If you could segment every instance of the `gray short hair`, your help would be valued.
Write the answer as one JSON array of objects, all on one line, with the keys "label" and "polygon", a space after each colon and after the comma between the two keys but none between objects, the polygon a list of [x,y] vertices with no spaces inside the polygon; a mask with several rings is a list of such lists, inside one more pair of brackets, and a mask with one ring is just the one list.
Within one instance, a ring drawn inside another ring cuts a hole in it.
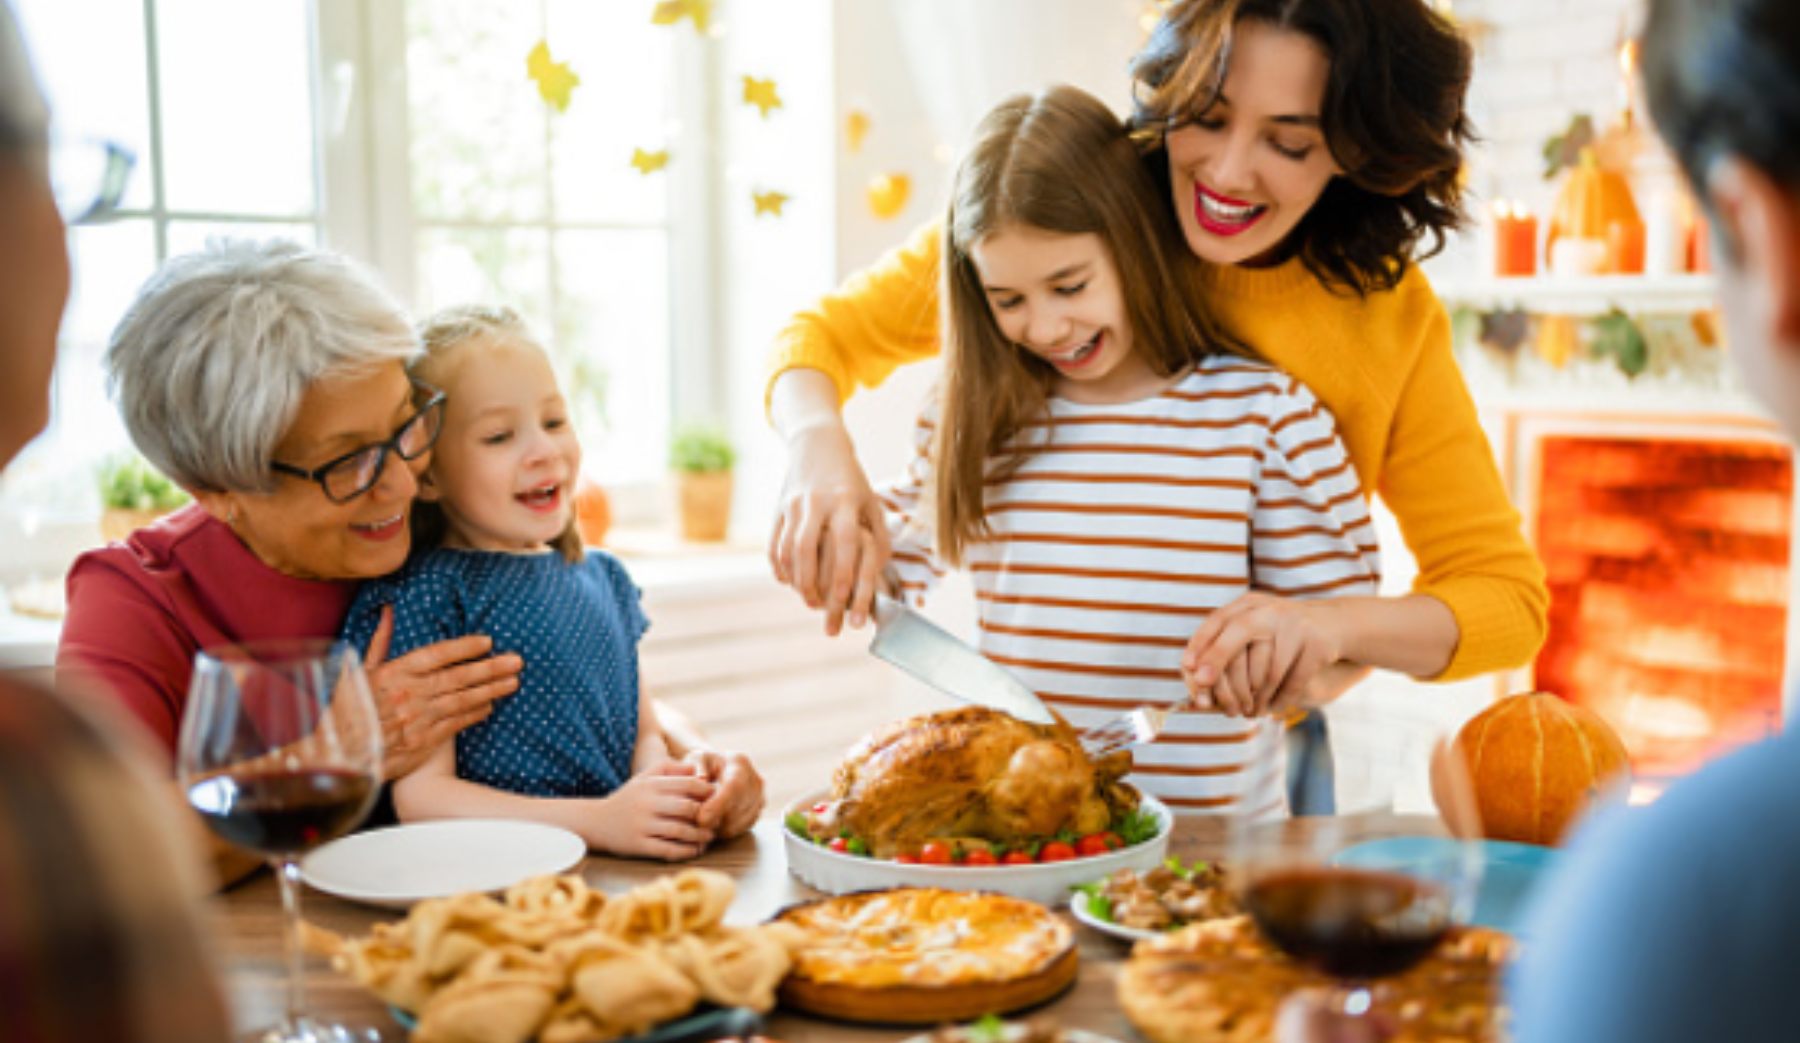
[{"label": "gray short hair", "polygon": [[391,362],[407,363],[419,353],[418,341],[403,310],[369,272],[343,256],[287,242],[212,241],[204,251],[172,258],[143,286],[113,334],[106,359],[110,388],[136,447],[154,465],[186,489],[204,491],[269,491],[274,487],[270,466],[274,448],[291,426],[307,389],[326,376],[353,376]]}]

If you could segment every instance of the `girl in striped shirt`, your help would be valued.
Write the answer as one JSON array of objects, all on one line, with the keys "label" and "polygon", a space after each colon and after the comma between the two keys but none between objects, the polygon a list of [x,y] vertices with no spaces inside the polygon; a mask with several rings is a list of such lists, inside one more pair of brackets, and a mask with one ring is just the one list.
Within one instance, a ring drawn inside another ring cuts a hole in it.
[{"label": "girl in striped shirt", "polygon": [[[1003,102],[984,119],[954,181],[944,244],[945,372],[936,397],[918,421],[917,455],[903,480],[882,490],[896,549],[888,579],[916,601],[953,565],[972,573],[983,652],[1016,674],[1079,729],[1136,706],[1187,703],[1182,653],[1208,615],[1251,589],[1297,598],[1377,593],[1379,564],[1367,503],[1331,416],[1304,385],[1227,340],[1186,285],[1194,262],[1121,122],[1098,100],[1069,86]],[[1133,782],[1180,813],[1216,812],[1236,803],[1261,730],[1253,720],[1216,713],[1172,713],[1159,740],[1135,748]],[[1277,712],[1334,698],[1362,672],[1333,665],[1309,690],[1266,698],[1296,664],[1327,651],[1279,640],[1251,645],[1223,672],[1219,705],[1268,705]]]}]

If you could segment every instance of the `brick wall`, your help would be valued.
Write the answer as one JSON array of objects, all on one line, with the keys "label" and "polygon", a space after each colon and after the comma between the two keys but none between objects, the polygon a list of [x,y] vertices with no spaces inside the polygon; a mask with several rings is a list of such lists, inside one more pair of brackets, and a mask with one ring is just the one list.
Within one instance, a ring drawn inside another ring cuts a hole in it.
[{"label": "brick wall", "polygon": [[[1621,102],[1618,46],[1641,27],[1644,0],[1453,0],[1453,14],[1470,29],[1476,48],[1475,74],[1469,97],[1471,116],[1482,139],[1472,154],[1469,185],[1474,195],[1471,213],[1480,215],[1494,199],[1520,199],[1538,214],[1548,213],[1557,184],[1543,180],[1541,150],[1546,139],[1562,130],[1576,112],[1587,112],[1601,130],[1615,118]],[[1434,270],[1473,275],[1483,270],[1478,236],[1466,235]]]}]

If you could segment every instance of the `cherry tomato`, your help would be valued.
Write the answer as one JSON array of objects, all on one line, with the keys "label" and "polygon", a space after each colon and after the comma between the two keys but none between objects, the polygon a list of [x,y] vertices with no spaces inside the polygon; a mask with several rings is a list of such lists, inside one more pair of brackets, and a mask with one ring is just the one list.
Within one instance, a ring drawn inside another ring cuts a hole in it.
[{"label": "cherry tomato", "polygon": [[920,860],[917,856],[910,854],[899,854],[893,857],[893,861],[899,864],[919,864]]},{"label": "cherry tomato", "polygon": [[1116,833],[1111,831],[1107,831],[1099,834],[1106,844],[1109,850],[1117,850],[1125,846],[1123,839]]},{"label": "cherry tomato", "polygon": [[953,860],[953,854],[949,845],[940,841],[930,841],[923,845],[919,853],[919,861],[925,864],[944,865],[951,864]]},{"label": "cherry tomato", "polygon": [[1075,845],[1075,853],[1081,857],[1089,857],[1108,853],[1111,849],[1107,844],[1102,834],[1089,834],[1079,838]]},{"label": "cherry tomato", "polygon": [[1027,865],[1034,864],[1035,860],[1028,852],[1021,850],[1014,850],[1006,853],[1001,859],[1003,865]]},{"label": "cherry tomato", "polygon": [[1048,863],[1069,860],[1076,858],[1076,852],[1074,847],[1064,841],[1053,841],[1043,845],[1038,856],[1040,862]]},{"label": "cherry tomato", "polygon": [[816,815],[824,814],[829,809],[829,802],[820,802],[813,805],[811,810]]},{"label": "cherry tomato", "polygon": [[849,853],[849,842],[848,838],[840,836],[831,839],[827,845],[830,850],[840,853]]},{"label": "cherry tomato", "polygon": [[964,864],[971,866],[993,866],[998,864],[998,860],[991,850],[983,847],[970,848],[963,860]]}]

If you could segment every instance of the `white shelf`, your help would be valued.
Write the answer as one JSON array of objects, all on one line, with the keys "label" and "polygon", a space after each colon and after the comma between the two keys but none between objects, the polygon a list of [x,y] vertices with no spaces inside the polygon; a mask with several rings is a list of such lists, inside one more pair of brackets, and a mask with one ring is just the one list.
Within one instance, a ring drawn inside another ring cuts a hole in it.
[{"label": "white shelf", "polygon": [[1463,279],[1448,279],[1433,283],[1437,294],[1449,308],[1460,304],[1479,308],[1516,307],[1530,312],[1576,316],[1601,315],[1616,307],[1628,313],[1686,313],[1714,307],[1716,282],[1710,273],[1661,276],[1608,275],[1575,277],[1551,276]]}]

